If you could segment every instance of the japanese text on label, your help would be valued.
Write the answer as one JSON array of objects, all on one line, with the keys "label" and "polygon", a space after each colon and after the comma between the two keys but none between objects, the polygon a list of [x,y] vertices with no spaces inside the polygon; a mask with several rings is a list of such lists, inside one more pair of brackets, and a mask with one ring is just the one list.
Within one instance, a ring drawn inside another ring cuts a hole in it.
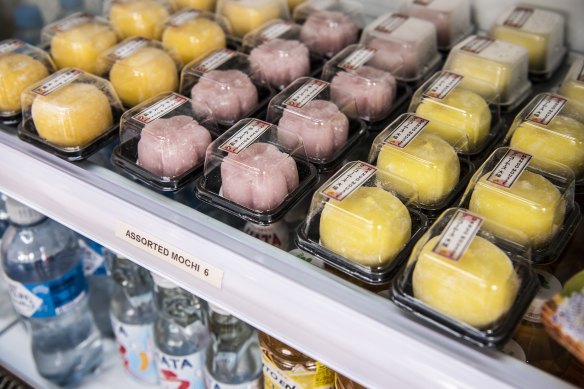
[{"label": "japanese text on label", "polygon": [[0,54],[4,53],[8,53],[16,50],[19,48],[24,46],[25,44],[24,42],[16,39],[5,40],[1,45],[0,43]]},{"label": "japanese text on label", "polygon": [[262,42],[266,42],[272,40],[281,36],[291,28],[291,23],[286,21],[282,21],[273,24],[266,28],[260,33],[259,38]]},{"label": "japanese text on label", "polygon": [[567,101],[565,98],[559,96],[553,95],[545,95],[541,100],[534,108],[531,112],[526,119],[533,122],[544,125],[548,125],[563,108]]},{"label": "japanese text on label", "polygon": [[267,130],[272,126],[271,124],[257,119],[253,119],[240,129],[219,147],[219,149],[230,153],[237,154],[242,151],[254,142]]},{"label": "japanese text on label", "polygon": [[391,133],[384,141],[385,144],[389,144],[400,148],[404,148],[425,128],[429,121],[420,117],[414,115],[410,115],[393,131]]},{"label": "japanese text on label", "polygon": [[329,82],[313,79],[308,81],[285,100],[282,105],[300,108],[312,100],[326,88],[329,86]]},{"label": "japanese text on label", "polygon": [[457,262],[464,253],[479,230],[484,219],[467,211],[459,210],[450,221],[442,233],[436,245],[432,251],[441,256]]},{"label": "japanese text on label", "polygon": [[511,13],[507,19],[505,20],[504,25],[510,27],[520,28],[524,25],[534,12],[533,8],[525,7],[516,7]]},{"label": "japanese text on label", "polygon": [[173,93],[165,98],[147,107],[132,117],[132,119],[144,124],[147,124],[157,119],[179,107],[189,100],[187,98],[179,94]]},{"label": "japanese text on label", "polygon": [[348,56],[337,65],[340,68],[348,70],[354,70],[360,68],[364,64],[368,62],[375,54],[377,50],[372,48],[367,48],[361,49],[356,50]]},{"label": "japanese text on label", "polygon": [[132,39],[116,49],[113,53],[109,54],[109,58],[113,60],[117,60],[125,58],[129,56],[135,52],[139,49],[147,45],[150,40],[146,38],[138,37],[133,39]]},{"label": "japanese text on label", "polygon": [[200,11],[199,11],[195,9],[186,9],[172,16],[169,20],[169,25],[174,27],[178,27],[195,18],[200,14]]},{"label": "japanese text on label", "polygon": [[374,175],[377,170],[375,167],[366,163],[357,161],[335,180],[326,187],[321,193],[328,198],[340,201],[344,200],[347,197],[354,191],[360,187],[370,178]]},{"label": "japanese text on label", "polygon": [[441,99],[445,98],[458,84],[463,78],[463,76],[450,72],[443,72],[443,74],[437,79],[434,82],[424,93],[425,96]]},{"label": "japanese text on label", "polygon": [[481,52],[486,48],[492,44],[494,40],[488,37],[484,36],[476,36],[468,42],[463,46],[462,45],[461,50],[477,54]]},{"label": "japanese text on label", "polygon": [[532,156],[529,154],[513,150],[509,150],[493,170],[487,179],[488,181],[506,188],[510,188],[513,184],[516,181],[527,166]]},{"label": "japanese text on label", "polygon": [[217,52],[200,63],[194,70],[194,71],[202,73],[208,72],[217,68],[226,62],[236,54],[236,52],[228,49],[224,49]]},{"label": "japanese text on label", "polygon": [[66,19],[61,22],[57,23],[53,26],[51,30],[56,33],[68,30],[74,27],[94,20],[96,16],[86,13],[81,14],[81,15],[71,18]]},{"label": "japanese text on label", "polygon": [[44,96],[48,95],[56,90],[78,78],[82,73],[80,70],[75,69],[71,69],[64,72],[58,73],[54,75],[48,80],[44,83],[38,87],[32,90],[33,93]]},{"label": "japanese text on label", "polygon": [[397,14],[391,14],[380,23],[375,29],[376,30],[383,33],[391,33],[401,26],[409,17],[407,15]]}]

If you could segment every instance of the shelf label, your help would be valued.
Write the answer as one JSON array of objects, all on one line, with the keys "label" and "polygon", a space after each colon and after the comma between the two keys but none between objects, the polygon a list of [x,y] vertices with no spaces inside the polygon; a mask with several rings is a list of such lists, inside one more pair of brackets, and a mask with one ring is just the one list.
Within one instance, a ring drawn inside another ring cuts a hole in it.
[{"label": "shelf label", "polygon": [[259,36],[259,40],[263,42],[267,42],[279,37],[291,29],[292,23],[287,21],[280,21],[271,25],[262,31]]},{"label": "shelf label", "polygon": [[32,92],[39,95],[44,96],[48,95],[56,90],[78,78],[82,73],[80,70],[74,68],[63,72],[61,72],[54,75],[47,81],[41,85],[36,88],[32,90]]},{"label": "shelf label", "polygon": [[108,55],[109,59],[116,61],[127,57],[134,53],[139,49],[146,46],[150,41],[149,39],[141,37],[137,37],[130,40],[117,47],[114,52]]},{"label": "shelf label", "polygon": [[528,120],[540,124],[544,125],[548,125],[556,116],[562,109],[565,105],[567,101],[565,98],[559,96],[553,95],[545,95],[540,101],[534,108],[528,116],[526,120]]},{"label": "shelf label", "polygon": [[488,181],[506,188],[510,188],[526,168],[532,156],[529,154],[510,149],[493,170],[487,179]]},{"label": "shelf label", "polygon": [[158,101],[146,108],[141,111],[137,114],[131,118],[143,124],[147,124],[161,117],[179,107],[188,101],[188,98],[185,97],[176,93],[171,93],[170,95]]},{"label": "shelf label", "polygon": [[442,233],[436,245],[432,251],[441,256],[457,262],[464,253],[478,232],[483,221],[482,218],[467,211],[459,210],[450,221]]},{"label": "shelf label", "polygon": [[178,27],[183,25],[189,21],[196,18],[201,12],[195,9],[186,9],[172,16],[169,20],[168,25],[174,27]]},{"label": "shelf label", "polygon": [[464,77],[455,73],[449,72],[443,72],[424,93],[425,96],[440,99],[444,99],[460,82]]},{"label": "shelf label", "polygon": [[379,25],[374,29],[383,33],[392,33],[398,28],[409,18],[407,15],[397,14],[391,14],[379,23]]},{"label": "shelf label", "polygon": [[237,154],[245,149],[254,142],[266,131],[272,126],[271,124],[258,119],[253,119],[240,129],[219,147],[219,149],[230,153]]},{"label": "shelf label", "polygon": [[329,83],[321,80],[315,79],[311,79],[304,84],[291,95],[282,103],[284,106],[288,106],[298,108],[302,107],[312,100],[319,94],[327,87],[329,86]]},{"label": "shelf label", "polygon": [[366,48],[364,49],[359,49],[354,51],[337,65],[340,68],[347,70],[355,70],[359,68],[364,64],[368,62],[375,54],[377,50],[373,48]]},{"label": "shelf label", "polygon": [[0,54],[2,54],[12,52],[24,46],[25,44],[24,42],[16,39],[10,39],[5,41],[0,44]]},{"label": "shelf label", "polygon": [[534,8],[519,6],[514,9],[505,21],[504,25],[509,27],[520,28],[524,26],[524,25],[534,12]]},{"label": "shelf label", "polygon": [[201,73],[206,73],[217,68],[226,62],[236,54],[236,52],[232,50],[227,49],[223,49],[219,51],[208,57],[199,64],[193,71]]},{"label": "shelf label", "polygon": [[375,167],[366,163],[357,161],[335,180],[328,185],[321,193],[328,198],[339,201],[343,200],[360,187],[370,178],[374,175],[377,170]]},{"label": "shelf label", "polygon": [[385,139],[383,143],[395,146],[401,148],[405,148],[426,126],[430,122],[426,119],[424,119],[415,115],[412,115],[407,118]]},{"label": "shelf label", "polygon": [[194,256],[176,248],[148,234],[122,222],[118,222],[115,236],[131,244],[148,253],[153,255],[206,282],[217,288],[221,288],[223,275],[223,271],[213,266],[208,264]]},{"label": "shelf label", "polygon": [[462,50],[473,53],[478,54],[493,43],[495,41],[489,37],[483,36],[476,36],[460,48]]}]

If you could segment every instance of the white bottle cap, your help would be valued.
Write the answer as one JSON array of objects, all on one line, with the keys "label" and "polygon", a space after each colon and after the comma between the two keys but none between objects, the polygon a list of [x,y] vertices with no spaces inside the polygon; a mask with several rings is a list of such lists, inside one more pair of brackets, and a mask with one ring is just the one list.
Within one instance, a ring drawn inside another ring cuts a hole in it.
[{"label": "white bottle cap", "polygon": [[170,289],[177,288],[180,287],[173,282],[164,277],[157,274],[153,272],[150,272],[151,275],[155,285],[160,287]]},{"label": "white bottle cap", "polygon": [[535,269],[536,272],[540,281],[540,287],[536,296],[529,307],[524,317],[525,320],[535,323],[541,323],[541,311],[544,304],[551,299],[562,290],[562,286],[559,280],[551,274],[543,270]]},{"label": "white bottle cap", "polygon": [[228,316],[226,315],[231,315],[231,313],[220,307],[216,305],[209,302],[208,305],[209,305],[209,309],[213,312],[218,313],[218,314]]},{"label": "white bottle cap", "polygon": [[15,224],[24,225],[28,225],[36,223],[44,219],[45,217],[44,215],[23,204],[12,198],[8,197],[6,203],[6,207],[9,219]]}]

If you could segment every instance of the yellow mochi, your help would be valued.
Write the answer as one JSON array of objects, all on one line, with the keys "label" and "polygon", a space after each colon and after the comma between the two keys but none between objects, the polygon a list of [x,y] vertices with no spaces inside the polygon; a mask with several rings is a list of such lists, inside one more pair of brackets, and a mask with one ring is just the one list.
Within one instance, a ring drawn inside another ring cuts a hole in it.
[{"label": "yellow mochi", "polygon": [[[565,165],[572,169],[577,178],[584,173],[584,124],[574,119],[561,115],[557,115],[547,126],[543,127],[529,121],[525,121],[517,128],[513,134],[510,144],[512,148],[528,153],[536,157],[548,159]],[[545,162],[538,161],[538,166],[543,169],[553,171],[553,167],[545,165]]]},{"label": "yellow mochi", "polygon": [[152,39],[159,39],[161,35],[164,21],[169,15],[168,10],[161,4],[155,1],[149,0],[140,0],[136,1],[131,1],[123,3],[114,3],[111,8],[110,13],[110,20],[118,36],[122,39],[134,36],[139,36]]},{"label": "yellow mochi", "polygon": [[218,12],[227,18],[231,25],[234,35],[238,37],[242,37],[249,32],[261,26],[270,20],[282,17],[279,2],[275,1],[266,1],[262,4],[256,5],[247,1],[229,0],[224,2]]},{"label": "yellow mochi", "polygon": [[[384,186],[397,191],[401,195],[407,197],[417,194],[417,198],[412,199],[423,205],[432,205],[438,203],[452,191],[459,179],[460,169],[460,162],[454,149],[445,141],[437,136],[422,132],[415,137],[404,149],[390,145],[383,146],[377,160],[378,176]],[[405,178],[406,182],[395,178],[392,174]],[[383,172],[393,173],[388,174]]]},{"label": "yellow mochi", "polygon": [[519,280],[511,261],[503,251],[486,239],[475,236],[467,249],[457,262],[440,256],[432,251],[438,241],[439,237],[432,238],[425,244],[420,253],[413,272],[413,289],[414,297],[429,306],[447,316],[478,328],[484,327],[496,321],[509,310],[515,299],[519,284]]},{"label": "yellow mochi", "polygon": [[216,0],[173,0],[173,5],[174,9],[179,10],[187,8],[193,8],[206,11],[210,11],[210,12],[214,11]]},{"label": "yellow mochi", "polygon": [[211,20],[203,18],[197,18],[177,27],[169,26],[164,31],[162,39],[163,43],[175,48],[185,64],[214,50],[225,48],[226,44],[226,37],[224,32],[220,26],[215,22]]},{"label": "yellow mochi", "polygon": [[541,175],[525,170],[509,189],[487,181],[489,173],[480,178],[474,189],[470,201],[469,210],[486,217],[485,225],[489,230],[498,235],[504,237],[508,235],[507,228],[518,231],[524,234],[526,241],[518,242],[524,244],[531,244],[533,248],[538,248],[547,243],[558,231],[564,220],[566,204],[559,191],[551,182]]},{"label": "yellow mochi", "polygon": [[94,85],[83,83],[70,83],[45,96],[39,96],[34,99],[32,105],[32,118],[39,136],[55,145],[63,147],[73,147],[86,145],[102,134],[113,125],[113,116],[108,97]]},{"label": "yellow mochi", "polygon": [[475,93],[464,89],[457,88],[453,90],[443,99],[424,98],[422,102],[416,109],[416,113],[431,121],[423,131],[435,134],[447,141],[460,152],[475,152],[481,149],[489,133],[491,124],[491,113],[488,105],[482,97]]},{"label": "yellow mochi", "polygon": [[119,97],[125,105],[132,106],[136,105],[143,101],[160,93],[176,91],[178,84],[178,77],[176,64],[170,56],[164,51],[160,49],[152,47],[145,47],[138,50],[129,56],[115,62],[110,71],[109,78]]},{"label": "yellow mochi", "polygon": [[496,26],[491,33],[493,38],[509,42],[527,48],[529,59],[529,70],[545,70],[548,44],[548,37],[544,34],[538,34],[522,31],[518,29],[501,26]]},{"label": "yellow mochi", "polygon": [[411,235],[411,219],[407,209],[398,198],[380,188],[374,187],[361,187],[341,202],[331,199],[325,205],[321,215],[320,224],[320,239],[323,246],[355,263],[367,266],[383,266],[391,262],[407,243]]},{"label": "yellow mochi", "polygon": [[494,92],[500,96],[502,101],[507,101],[507,89],[512,77],[512,69],[510,66],[471,54],[465,54],[461,51],[453,59],[448,70],[465,76],[462,83],[465,87],[483,96],[494,96]]},{"label": "yellow mochi", "polygon": [[24,89],[49,75],[48,71],[44,64],[37,60],[27,55],[16,53],[7,53],[0,56],[0,112],[15,114],[21,111],[21,94]]},{"label": "yellow mochi", "polygon": [[560,92],[561,95],[572,99],[581,104],[584,104],[584,81],[571,80],[573,81],[568,81],[564,83],[561,87]]},{"label": "yellow mochi", "polygon": [[51,41],[51,54],[58,68],[75,67],[90,73],[97,73],[97,57],[104,51],[117,43],[117,38],[114,32],[108,26],[94,23],[86,23],[74,27],[68,30],[56,34]]}]

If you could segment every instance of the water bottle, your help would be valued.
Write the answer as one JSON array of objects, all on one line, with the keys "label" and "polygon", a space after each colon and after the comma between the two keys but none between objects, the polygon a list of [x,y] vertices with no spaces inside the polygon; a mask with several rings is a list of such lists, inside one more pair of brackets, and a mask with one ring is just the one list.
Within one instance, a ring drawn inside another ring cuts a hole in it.
[{"label": "water bottle", "polygon": [[[0,320],[7,320],[9,321],[15,319],[15,313],[12,306],[8,293],[7,283],[6,282],[5,277],[2,273],[0,276]],[[0,243],[5,232],[9,225],[8,214],[6,208],[6,195],[0,193]]]},{"label": "water bottle", "polygon": [[20,2],[14,6],[12,14],[15,27],[13,37],[34,45],[38,44],[40,41],[40,32],[44,24],[41,10],[38,4],[32,3]]},{"label": "water bottle", "polygon": [[113,259],[111,271],[114,282],[114,287],[111,304],[111,320],[119,351],[126,371],[135,379],[146,384],[158,384],[158,378],[153,341],[153,324],[156,318],[155,306],[153,300],[151,276],[147,270],[124,258],[117,257]]},{"label": "water bottle", "polygon": [[163,388],[170,389],[205,389],[204,371],[205,361],[205,353],[211,340],[208,328],[206,309],[202,300],[162,277],[152,274],[155,284],[155,299],[158,315],[154,327],[154,339],[159,377]]},{"label": "water bottle", "polygon": [[6,208],[6,203],[7,197],[4,193],[0,193],[0,242],[4,233],[9,225],[9,219],[8,214]]},{"label": "water bottle", "polygon": [[7,209],[11,224],[5,233],[0,251],[4,271],[6,275],[11,299],[14,306],[23,319],[32,339],[32,350],[37,369],[40,375],[61,386],[75,383],[98,367],[102,359],[102,342],[87,303],[87,286],[75,233],[41,214],[12,199],[7,200]]},{"label": "water bottle", "polygon": [[212,338],[212,343],[207,352],[206,371],[206,388],[211,389],[262,389],[262,364],[257,333],[255,329],[217,306],[210,305],[210,316],[209,320]]}]

